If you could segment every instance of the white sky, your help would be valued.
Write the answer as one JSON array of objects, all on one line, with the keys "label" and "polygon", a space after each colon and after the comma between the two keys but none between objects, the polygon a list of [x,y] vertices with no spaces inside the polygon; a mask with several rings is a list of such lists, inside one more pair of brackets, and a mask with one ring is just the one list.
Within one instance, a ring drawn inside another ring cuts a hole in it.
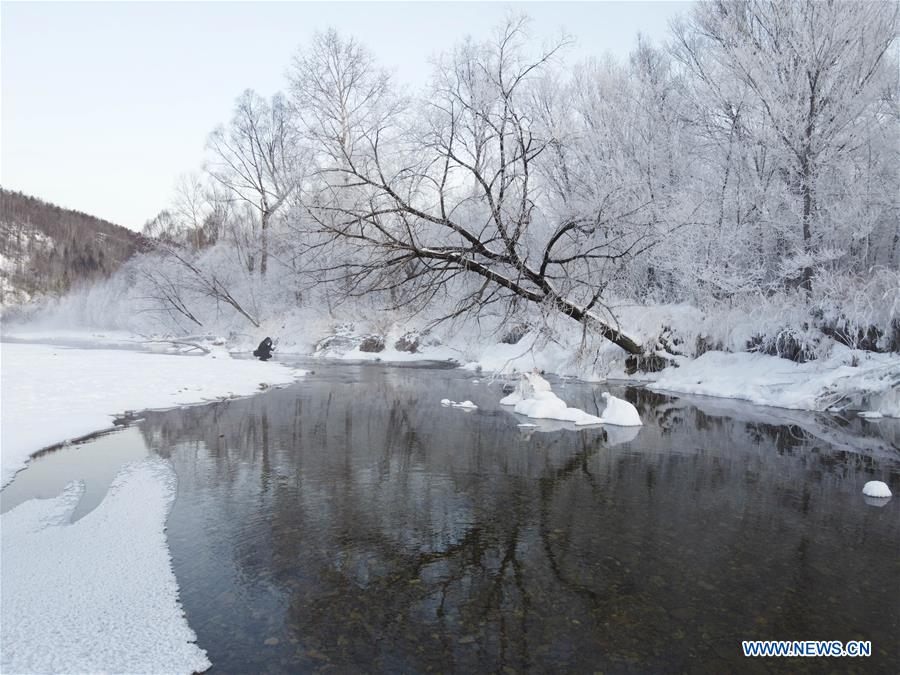
[{"label": "white sky", "polygon": [[200,168],[207,133],[229,118],[234,99],[247,87],[267,96],[285,87],[284,74],[293,53],[316,31],[332,26],[363,41],[384,66],[394,70],[399,81],[415,88],[425,85],[430,74],[429,57],[447,49],[464,36],[485,37],[510,8],[528,13],[533,20],[531,31],[539,41],[565,30],[578,39],[567,60],[608,52],[619,58],[627,56],[639,31],[655,41],[664,40],[669,20],[689,7],[683,2],[530,2],[526,3],[364,2],[251,2],[36,3],[3,1],[0,5],[0,109],[0,184],[136,229],[168,203],[179,174]]}]

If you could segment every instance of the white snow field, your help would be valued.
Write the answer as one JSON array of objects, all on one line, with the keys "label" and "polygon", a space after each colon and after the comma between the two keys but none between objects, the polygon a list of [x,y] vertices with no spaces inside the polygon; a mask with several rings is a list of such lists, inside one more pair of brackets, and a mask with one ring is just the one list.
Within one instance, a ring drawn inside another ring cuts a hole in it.
[{"label": "white snow field", "polygon": [[730,353],[711,351],[677,368],[667,368],[656,381],[647,386],[653,390],[741,399],[757,404],[784,408],[822,411],[834,408],[861,407],[866,409],[869,417],[875,419],[879,416],[900,417],[900,358],[895,354],[880,354],[835,347],[828,358],[802,363],[797,363],[777,357],[753,353]]},{"label": "white snow field", "polygon": [[1,343],[0,351],[0,487],[5,486],[26,463],[31,455],[46,447],[111,427],[114,416],[126,411],[194,404],[227,396],[251,395],[263,386],[288,384],[304,373],[277,363],[232,359],[223,349],[204,356],[163,355],[111,349],[75,349],[42,345]]},{"label": "white snow field", "polygon": [[0,602],[0,636],[3,646],[0,667],[3,673],[75,672],[186,673],[205,671],[211,665],[183,614],[165,536],[165,522],[175,495],[175,474],[167,460],[150,459],[123,467],[102,504],[75,524],[68,521],[81,496],[82,486],[72,482],[60,496],[47,500],[29,500],[0,517],[2,532],[2,598]]}]

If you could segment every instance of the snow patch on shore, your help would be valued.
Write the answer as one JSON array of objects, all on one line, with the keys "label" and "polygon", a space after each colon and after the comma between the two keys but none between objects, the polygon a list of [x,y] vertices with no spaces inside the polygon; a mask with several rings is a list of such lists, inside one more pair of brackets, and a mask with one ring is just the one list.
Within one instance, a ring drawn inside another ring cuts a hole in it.
[{"label": "snow patch on shore", "polygon": [[167,460],[153,459],[124,466],[112,485],[107,496],[97,508],[73,525],[68,521],[84,489],[79,483],[71,483],[56,499],[27,501],[0,517],[2,532],[2,599],[0,603],[3,672],[82,672],[187,673],[204,671],[211,665],[184,616],[165,538],[165,522],[175,496],[175,474]]},{"label": "snow patch on shore", "polygon": [[206,357],[163,355],[111,349],[79,349],[7,342],[0,344],[0,393],[2,397],[0,440],[0,487],[5,486],[26,463],[31,455],[46,447],[112,427],[114,415],[127,411],[195,404],[224,397],[250,395],[270,386],[290,383],[305,372],[274,363],[232,359],[223,348]]},{"label": "snow patch on shore", "polygon": [[835,347],[827,358],[803,363],[797,363],[778,357],[755,353],[730,353],[711,351],[677,368],[665,369],[657,381],[647,386],[653,390],[739,399],[758,404],[784,408],[823,411],[835,409],[863,409],[883,416],[900,417],[900,357],[896,354],[882,354]]}]

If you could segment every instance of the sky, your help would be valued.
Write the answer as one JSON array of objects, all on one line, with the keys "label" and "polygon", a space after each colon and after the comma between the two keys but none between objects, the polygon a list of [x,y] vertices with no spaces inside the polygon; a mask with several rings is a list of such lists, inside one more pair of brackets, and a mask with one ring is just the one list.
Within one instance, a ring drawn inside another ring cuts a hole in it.
[{"label": "sky", "polygon": [[531,31],[538,43],[565,31],[577,39],[566,59],[571,63],[589,55],[627,57],[639,32],[657,42],[665,39],[669,20],[690,6],[682,2],[538,2],[516,3],[458,2],[5,2],[0,3],[0,184],[137,230],[169,203],[180,175],[202,168],[206,138],[217,124],[228,121],[235,98],[248,87],[268,96],[286,88],[285,74],[292,55],[318,30],[333,27],[362,41],[396,78],[414,91],[428,82],[431,57],[449,49],[466,35],[484,39],[509,10],[525,12],[532,18]]}]

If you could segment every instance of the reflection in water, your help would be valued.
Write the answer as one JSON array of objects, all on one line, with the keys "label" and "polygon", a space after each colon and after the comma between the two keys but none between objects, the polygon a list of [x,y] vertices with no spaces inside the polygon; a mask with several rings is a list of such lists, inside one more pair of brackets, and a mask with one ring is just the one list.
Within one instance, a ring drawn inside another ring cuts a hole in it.
[{"label": "reflection in water", "polygon": [[[149,415],[140,427],[150,448],[173,460],[179,479],[178,496],[168,526],[169,543],[187,617],[218,672],[301,671],[335,666],[342,671],[441,671],[556,670],[568,672],[728,672],[752,667],[798,671],[822,668],[817,660],[746,662],[739,655],[741,639],[871,639],[876,656],[864,663],[842,661],[844,669],[900,671],[900,576],[898,504],[869,508],[858,492],[871,477],[900,484],[900,459],[893,428],[701,400],[690,403],[637,389],[615,392],[636,404],[647,424],[632,438],[601,428],[522,434],[516,417],[498,405],[500,385],[472,384],[463,372],[366,367],[331,367],[297,385],[244,400]],[[569,383],[557,390],[568,403],[593,412],[596,387]],[[480,409],[469,414],[438,404],[441,398],[474,400]]]}]

